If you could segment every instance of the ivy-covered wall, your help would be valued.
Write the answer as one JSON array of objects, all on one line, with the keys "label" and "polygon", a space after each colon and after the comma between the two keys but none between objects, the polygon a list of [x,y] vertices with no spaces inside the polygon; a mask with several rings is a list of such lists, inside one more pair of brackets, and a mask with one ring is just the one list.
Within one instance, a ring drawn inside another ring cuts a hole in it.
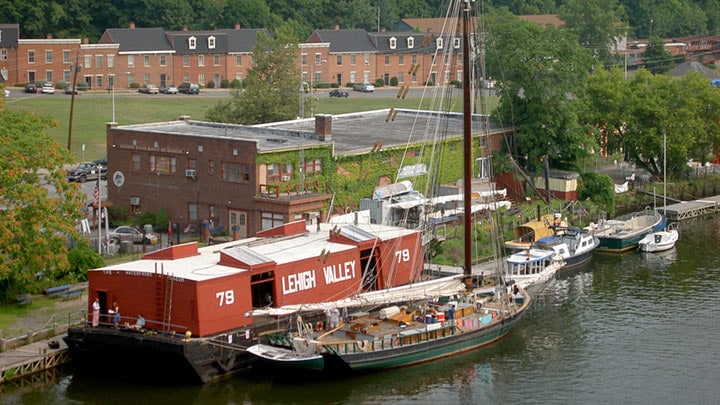
[{"label": "ivy-covered wall", "polygon": [[[442,141],[436,146],[436,152],[432,150],[431,142],[421,145],[416,145],[411,148],[391,148],[363,155],[341,156],[337,158],[337,169],[332,175],[330,182],[331,191],[335,193],[335,206],[337,210],[358,209],[360,200],[371,197],[374,189],[381,184],[381,178],[387,178],[394,182],[398,171],[401,165],[408,166],[420,163],[426,164],[429,172],[437,176],[435,184],[443,184],[456,181],[462,177],[463,162],[462,141],[459,137]],[[422,175],[411,179],[415,189],[425,193],[430,191],[425,189],[428,180],[428,175]]]}]

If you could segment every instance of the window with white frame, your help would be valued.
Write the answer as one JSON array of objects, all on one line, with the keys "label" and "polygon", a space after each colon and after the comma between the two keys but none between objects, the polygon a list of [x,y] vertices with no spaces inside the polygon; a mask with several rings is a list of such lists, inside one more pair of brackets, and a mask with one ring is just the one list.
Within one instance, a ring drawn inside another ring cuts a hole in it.
[{"label": "window with white frame", "polygon": [[102,88],[103,86],[103,77],[102,75],[98,75],[97,77],[96,75],[96,87],[98,88]]},{"label": "window with white frame", "polygon": [[167,62],[167,58],[166,55],[160,55],[159,60],[160,58],[160,66],[166,66]]},{"label": "window with white frame", "polygon": [[103,59],[102,55],[96,55],[95,58],[95,67],[100,68],[104,67],[103,66]]},{"label": "window with white frame", "polygon": [[114,67],[114,63],[115,55],[107,55],[107,62],[108,68],[112,68]]},{"label": "window with white frame", "polygon": [[410,49],[414,48],[414,36],[413,38],[412,36],[407,38],[407,47]]},{"label": "window with white frame", "polygon": [[128,67],[134,67],[134,55],[128,55]]},{"label": "window with white frame", "polygon": [[215,36],[212,36],[208,37],[208,48],[211,49],[215,49],[216,44],[216,40]]},{"label": "window with white frame", "polygon": [[442,49],[443,47],[443,39],[442,37],[438,37],[437,39],[436,37],[436,48],[438,49]]},{"label": "window with white frame", "polygon": [[301,53],[301,64],[302,66],[306,66],[307,64],[307,54],[303,53],[302,55]]},{"label": "window with white frame", "polygon": [[8,52],[6,48],[2,48],[1,50],[0,48],[0,60],[8,60]]},{"label": "window with white frame", "polygon": [[144,55],[144,67],[150,67],[151,61],[150,55]]},{"label": "window with white frame", "polygon": [[190,63],[189,62],[189,55],[183,55],[183,66],[185,67],[189,67]]},{"label": "window with white frame", "polygon": [[35,51],[33,50],[28,50],[28,63],[33,64],[35,63]]},{"label": "window with white frame", "polygon": [[354,66],[355,64],[356,66],[356,56],[355,54],[351,54],[350,57],[350,64]]},{"label": "window with white frame", "polygon": [[85,55],[84,58],[84,67],[87,69],[92,68],[92,55]]},{"label": "window with white frame", "polygon": [[404,56],[405,55],[402,54],[398,55],[398,65],[404,65]]},{"label": "window with white frame", "polygon": [[395,37],[391,37],[389,40],[389,45],[390,49],[396,49],[397,45],[397,38]]},{"label": "window with white frame", "polygon": [[355,83],[356,83],[356,72],[350,72],[350,82]]},{"label": "window with white frame", "polygon": [[218,54],[214,54],[213,57],[213,62],[214,66],[219,66],[220,64],[220,55]]},{"label": "window with white frame", "polygon": [[192,36],[188,38],[188,45],[189,49],[196,49],[197,45],[197,41],[196,37]]},{"label": "window with white frame", "polygon": [[71,63],[70,59],[71,53],[71,51],[69,50],[64,50],[62,51],[63,63]]},{"label": "window with white frame", "polygon": [[240,82],[244,81],[243,80],[243,73],[241,72],[237,72],[235,76],[236,79]]},{"label": "window with white frame", "polygon": [[370,55],[369,53],[365,53],[364,56],[364,64],[366,65],[370,65]]},{"label": "window with white frame", "polygon": [[205,60],[204,56],[206,55],[198,55],[198,66],[204,66],[205,64]]},{"label": "window with white frame", "polygon": [[205,85],[205,74],[203,73],[199,73],[198,76],[198,84],[203,85]]},{"label": "window with white frame", "polygon": [[336,65],[341,66],[342,64],[342,55],[340,54],[338,55],[337,56],[336,61]]},{"label": "window with white frame", "polygon": [[459,49],[461,41],[459,37],[453,39],[453,45],[454,49]]},{"label": "window with white frame", "polygon": [[46,50],[45,53],[45,63],[52,63],[53,61],[53,51],[51,50]]},{"label": "window with white frame", "polygon": [[197,203],[188,203],[188,219],[191,221],[197,221],[198,219],[198,211],[199,211]]},{"label": "window with white frame", "polygon": [[384,62],[385,66],[389,66],[390,64],[390,55],[385,55],[384,58]]},{"label": "window with white frame", "polygon": [[150,84],[151,76],[151,74],[149,73],[145,73],[144,76],[144,84]]},{"label": "window with white frame", "polygon": [[242,66],[242,55],[236,55],[235,58],[236,62],[236,66]]},{"label": "window with white frame", "polygon": [[269,212],[262,212],[261,216],[262,222],[262,229],[269,229],[283,224],[283,215],[281,214]]}]

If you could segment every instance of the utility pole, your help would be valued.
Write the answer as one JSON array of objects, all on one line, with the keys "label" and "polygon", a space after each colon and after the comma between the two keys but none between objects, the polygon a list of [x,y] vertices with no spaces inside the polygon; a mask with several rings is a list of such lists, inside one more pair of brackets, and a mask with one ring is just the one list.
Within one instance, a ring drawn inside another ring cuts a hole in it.
[{"label": "utility pole", "polygon": [[73,66],[74,72],[72,86],[71,99],[70,114],[69,118],[68,137],[68,141],[67,146],[68,152],[72,152],[71,151],[72,129],[73,115],[75,94],[77,89],[76,85],[77,81],[77,74],[80,69],[79,62],[79,50],[76,55],[76,62],[74,68]]}]

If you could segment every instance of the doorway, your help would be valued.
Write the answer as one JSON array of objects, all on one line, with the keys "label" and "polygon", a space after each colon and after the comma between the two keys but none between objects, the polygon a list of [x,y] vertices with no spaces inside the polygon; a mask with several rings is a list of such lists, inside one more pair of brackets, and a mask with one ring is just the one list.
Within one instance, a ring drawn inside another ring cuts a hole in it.
[{"label": "doorway", "polygon": [[233,232],[233,236],[237,232],[238,239],[242,239],[247,238],[247,212],[243,211],[235,210],[228,210],[228,222],[231,232]]}]

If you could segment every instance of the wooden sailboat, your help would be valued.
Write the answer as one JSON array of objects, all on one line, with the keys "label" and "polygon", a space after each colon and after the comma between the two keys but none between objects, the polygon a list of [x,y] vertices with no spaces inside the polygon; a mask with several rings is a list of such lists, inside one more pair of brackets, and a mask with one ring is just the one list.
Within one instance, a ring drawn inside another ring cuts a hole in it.
[{"label": "wooden sailboat", "polygon": [[[646,252],[655,252],[668,250],[674,247],[679,237],[679,233],[674,225],[670,225],[663,229],[648,234],[638,242],[638,250]],[[667,155],[666,134],[664,134],[663,139],[663,214],[666,218],[667,198],[667,181],[666,176],[667,162],[666,153]]]},{"label": "wooden sailboat", "polygon": [[[271,365],[316,370],[377,370],[412,365],[473,350],[493,343],[506,336],[529,307],[531,300],[530,294],[516,286],[512,297],[502,281],[496,287],[484,289],[474,284],[472,270],[472,163],[472,127],[470,58],[471,2],[459,0],[450,6],[459,10],[458,25],[462,26],[463,60],[463,132],[464,162],[463,171],[463,209],[464,239],[463,274],[373,293],[378,302],[389,299],[394,300],[377,312],[365,312],[347,301],[325,304],[329,309],[338,308],[348,311],[344,319],[336,324],[332,320],[329,328],[312,328],[313,324],[303,322],[301,313],[297,319],[297,329],[291,334],[286,333],[265,335],[266,342],[249,347],[248,352]],[[370,302],[371,297],[363,295],[356,298],[360,301]],[[436,287],[439,282],[449,287],[441,291]],[[499,250],[500,244],[495,234],[493,245]],[[502,270],[497,268],[498,279],[502,280]],[[402,298],[394,299],[397,292],[403,292]],[[502,266],[502,260],[496,260],[497,265]]]}]

